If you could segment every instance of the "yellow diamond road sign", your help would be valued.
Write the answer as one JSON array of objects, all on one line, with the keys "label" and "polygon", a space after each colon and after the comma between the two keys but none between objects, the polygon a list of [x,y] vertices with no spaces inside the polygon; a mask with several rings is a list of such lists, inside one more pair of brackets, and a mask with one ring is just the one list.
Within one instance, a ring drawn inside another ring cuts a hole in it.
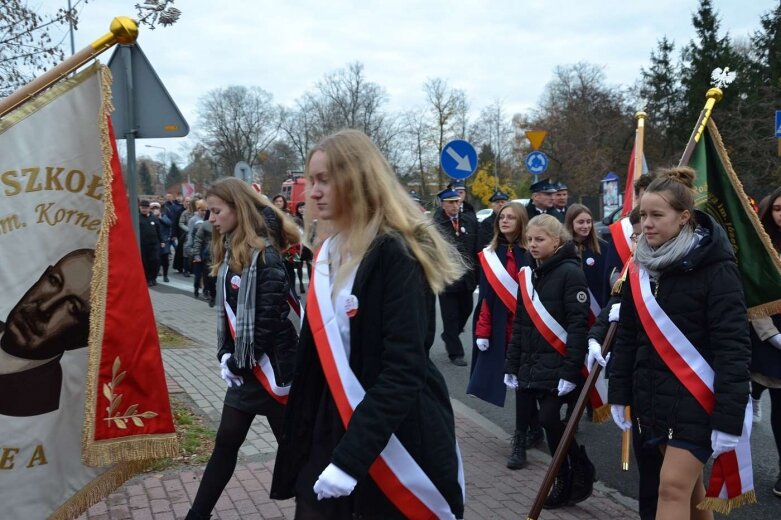
[{"label": "yellow diamond road sign", "polygon": [[537,130],[533,131],[526,131],[525,134],[529,140],[533,149],[538,150],[542,144],[547,134],[547,131],[541,130]]}]

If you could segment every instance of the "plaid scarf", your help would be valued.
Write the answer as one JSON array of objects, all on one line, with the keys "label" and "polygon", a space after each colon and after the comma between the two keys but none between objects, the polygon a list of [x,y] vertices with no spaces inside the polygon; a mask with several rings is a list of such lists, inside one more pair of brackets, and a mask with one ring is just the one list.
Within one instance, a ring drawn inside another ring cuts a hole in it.
[{"label": "plaid scarf", "polygon": [[[236,320],[236,332],[234,354],[236,365],[240,368],[253,368],[257,363],[254,354],[255,301],[257,282],[257,262],[260,252],[253,248],[250,264],[243,269],[241,276],[241,282],[237,299]],[[217,286],[217,317],[218,351],[224,347],[226,341],[227,325],[225,287],[225,281],[229,271],[230,250],[228,240],[226,240],[226,251],[224,259],[218,273]]]}]

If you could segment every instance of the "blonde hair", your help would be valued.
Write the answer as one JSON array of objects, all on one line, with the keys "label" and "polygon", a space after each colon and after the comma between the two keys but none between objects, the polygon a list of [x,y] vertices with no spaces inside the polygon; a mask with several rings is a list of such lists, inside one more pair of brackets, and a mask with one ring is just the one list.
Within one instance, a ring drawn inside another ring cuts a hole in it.
[{"label": "blonde hair", "polygon": [[[522,204],[515,202],[510,202],[500,209],[496,216],[493,225],[493,237],[489,245],[490,249],[495,251],[500,244],[507,242],[510,246],[517,245],[525,249],[526,245],[526,232],[528,221],[528,213],[526,209]],[[509,243],[499,229],[499,222],[501,214],[508,209],[516,215],[518,224],[518,228],[509,241]]]},{"label": "blonde hair", "polygon": [[[381,233],[395,233],[399,235],[421,267],[431,289],[437,294],[462,276],[466,268],[456,247],[442,236],[429,216],[423,214],[398,181],[391,167],[373,142],[364,133],[357,130],[345,129],[324,138],[308,154],[305,169],[305,177],[307,181],[307,207],[316,207],[310,197],[312,178],[310,167],[312,156],[319,151],[325,154],[327,170],[334,189],[334,199],[339,201],[343,220],[350,223],[349,232],[345,234],[345,246],[351,258],[339,267],[335,277],[337,286],[360,263],[374,239]],[[305,236],[312,236],[312,211],[305,211]]]},{"label": "blonde hair", "polygon": [[574,220],[583,213],[588,214],[592,219],[592,225],[589,234],[584,241],[584,244],[588,244],[593,251],[597,254],[601,254],[599,242],[596,232],[593,219],[593,215],[590,209],[584,205],[575,203],[568,208],[565,217],[565,227],[572,237],[576,236],[574,229]]},{"label": "blonde hair", "polygon": [[558,219],[551,215],[547,214],[542,214],[534,217],[530,220],[527,226],[527,231],[533,227],[537,227],[547,234],[552,238],[560,240],[559,247],[571,239],[571,235],[562,223]]},{"label": "blonde hair", "polygon": [[[251,263],[252,248],[264,253],[266,245],[265,239],[270,240],[280,251],[299,241],[299,233],[294,223],[285,218],[282,212],[263,198],[246,183],[234,177],[228,177],[215,182],[206,192],[206,197],[214,196],[222,200],[236,213],[237,221],[236,227],[230,234],[230,269],[235,272],[240,272]],[[226,254],[224,242],[225,237],[215,228],[212,234],[212,257],[211,274],[215,277]],[[276,236],[272,236],[263,213],[264,208],[269,208],[274,212],[281,232]]]}]

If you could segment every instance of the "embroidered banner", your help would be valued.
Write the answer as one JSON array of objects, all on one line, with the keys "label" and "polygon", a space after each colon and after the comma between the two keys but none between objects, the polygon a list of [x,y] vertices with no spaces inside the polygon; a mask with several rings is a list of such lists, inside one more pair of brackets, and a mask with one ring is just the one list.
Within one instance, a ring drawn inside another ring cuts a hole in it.
[{"label": "embroidered banner", "polygon": [[129,214],[121,172],[108,117],[110,106],[110,77],[107,68],[95,64],[6,116],[0,122],[0,351],[0,499],[4,518],[75,518],[141,468],[152,458],[176,455],[177,446],[153,315]]}]

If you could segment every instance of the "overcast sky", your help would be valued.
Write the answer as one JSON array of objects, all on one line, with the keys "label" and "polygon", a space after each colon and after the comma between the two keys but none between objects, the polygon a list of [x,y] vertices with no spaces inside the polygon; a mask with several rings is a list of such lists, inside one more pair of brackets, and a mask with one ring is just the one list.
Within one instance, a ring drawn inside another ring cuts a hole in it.
[{"label": "overcast sky", "polygon": [[[195,132],[197,99],[211,89],[231,85],[259,86],[271,93],[276,103],[290,105],[325,75],[358,60],[364,64],[365,78],[386,88],[389,99],[387,109],[399,112],[424,105],[423,84],[430,78],[443,78],[451,86],[465,91],[474,115],[496,100],[501,100],[509,114],[528,110],[537,103],[556,66],[585,61],[603,66],[609,84],[632,85],[661,36],[667,35],[680,48],[696,35],[690,21],[698,0],[518,0],[324,1],[298,0],[179,0],[175,5],[184,13],[176,25],[151,31],[142,27],[138,42]],[[758,28],[760,16],[776,6],[778,0],[714,0],[723,31],[742,39]],[[82,10],[75,43],[78,50],[106,32],[113,16],[134,14],[133,5],[142,0],[91,0]],[[181,154],[184,139],[143,140],[138,155],[156,151],[143,148],[143,144],[153,144]],[[43,11],[66,5],[66,0],[40,0]],[[101,60],[107,63],[110,51]]]}]

